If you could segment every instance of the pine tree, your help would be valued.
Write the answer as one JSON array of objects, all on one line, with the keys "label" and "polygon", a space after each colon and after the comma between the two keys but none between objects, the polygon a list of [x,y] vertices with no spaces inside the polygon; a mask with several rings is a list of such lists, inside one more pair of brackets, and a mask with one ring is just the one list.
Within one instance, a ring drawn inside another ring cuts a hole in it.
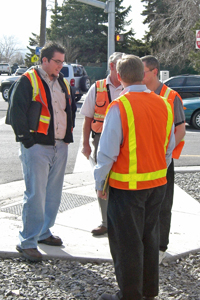
[{"label": "pine tree", "polygon": [[[75,58],[80,63],[88,63],[86,62],[95,63],[107,61],[107,41],[108,27],[107,29],[108,16],[102,9],[89,5],[83,4],[74,0],[69,0],[64,2],[62,7],[58,7],[53,12],[51,25],[47,32],[48,39],[60,42],[67,48],[67,62],[74,62]],[[116,10],[115,27],[116,33],[125,33],[125,39],[124,43],[118,44],[116,46],[116,51],[130,52],[130,38],[134,36],[134,34],[131,29],[126,33],[125,27],[130,24],[131,20],[125,21],[131,8],[130,6],[127,8],[123,7],[123,0],[116,0]]]},{"label": "pine tree", "polygon": [[31,62],[31,58],[34,54],[35,56],[35,50],[37,46],[39,46],[40,37],[34,33],[32,33],[32,37],[29,38],[29,46],[27,46],[27,48],[29,51],[30,52],[26,53],[25,58],[25,63],[27,67],[30,67],[34,64]]}]

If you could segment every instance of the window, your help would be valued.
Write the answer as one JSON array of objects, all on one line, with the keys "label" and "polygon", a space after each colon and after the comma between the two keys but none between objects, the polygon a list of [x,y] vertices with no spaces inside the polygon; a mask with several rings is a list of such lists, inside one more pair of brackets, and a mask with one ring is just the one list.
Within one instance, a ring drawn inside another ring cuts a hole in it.
[{"label": "window", "polygon": [[174,78],[169,81],[165,83],[168,87],[177,87],[182,86],[185,78],[183,77],[177,77],[179,78]]},{"label": "window", "polygon": [[200,78],[192,77],[188,77],[186,83],[187,86],[200,86]]},{"label": "window", "polygon": [[74,72],[74,76],[77,77],[81,77],[83,73],[83,71],[81,67],[79,66],[74,66],[73,68]]},{"label": "window", "polygon": [[63,67],[61,70],[61,72],[64,76],[65,77],[69,77],[69,71],[68,67]]}]

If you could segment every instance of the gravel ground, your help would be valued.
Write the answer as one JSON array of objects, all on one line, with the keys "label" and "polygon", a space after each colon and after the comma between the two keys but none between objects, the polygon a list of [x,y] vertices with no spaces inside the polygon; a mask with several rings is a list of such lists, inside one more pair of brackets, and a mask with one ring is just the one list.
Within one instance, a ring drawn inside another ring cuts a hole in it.
[{"label": "gravel ground", "polygon": [[[15,258],[13,259],[0,259],[0,299],[7,299],[11,300],[16,299],[39,300],[53,299],[68,300],[97,300],[99,296],[106,291],[111,294],[116,292],[118,288],[115,277],[113,265],[110,263],[101,263],[103,264],[88,263],[84,264],[79,262],[56,260],[50,260],[39,263],[32,263],[27,261],[22,258]],[[170,300],[174,299],[181,300],[200,300],[200,252],[181,258],[169,263],[165,263],[160,266],[160,291],[157,300]],[[194,198],[200,202],[200,183],[199,178],[200,174],[198,173],[177,173],[175,176],[175,183],[183,189]]]}]

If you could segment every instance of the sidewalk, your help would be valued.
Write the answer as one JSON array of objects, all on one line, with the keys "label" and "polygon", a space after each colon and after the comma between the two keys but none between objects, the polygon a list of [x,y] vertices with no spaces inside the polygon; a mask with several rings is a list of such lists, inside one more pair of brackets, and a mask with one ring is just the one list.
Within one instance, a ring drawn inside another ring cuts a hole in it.
[{"label": "sidewalk", "polygon": [[[64,244],[60,247],[54,247],[40,244],[38,248],[43,254],[46,259],[54,258],[87,261],[111,261],[111,257],[109,247],[107,235],[96,237],[92,236],[91,230],[99,225],[101,221],[99,208],[94,187],[94,182],[89,161],[79,152],[74,170],[74,173],[65,175],[63,191],[60,211],[57,216],[56,223],[53,228],[52,233],[61,237]],[[165,260],[166,261],[185,255],[190,252],[200,251],[200,235],[198,234],[200,226],[200,204],[177,186],[175,184],[175,190],[169,248]],[[5,200],[3,205],[0,209],[0,231],[2,242],[0,246],[0,257],[19,257],[20,255],[15,248],[18,241],[18,233],[22,225],[20,213],[24,184],[23,180],[11,183],[0,185],[1,194],[0,195],[0,201]],[[199,171],[198,167],[193,171]]]}]

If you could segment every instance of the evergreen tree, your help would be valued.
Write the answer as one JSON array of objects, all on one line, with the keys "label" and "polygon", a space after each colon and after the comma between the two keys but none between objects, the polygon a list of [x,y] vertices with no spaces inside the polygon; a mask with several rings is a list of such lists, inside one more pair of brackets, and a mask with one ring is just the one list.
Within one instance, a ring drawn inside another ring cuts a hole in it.
[{"label": "evergreen tree", "polygon": [[29,46],[27,46],[27,48],[29,51],[30,52],[26,53],[25,58],[25,63],[27,67],[30,67],[34,64],[31,62],[31,58],[34,54],[35,56],[35,50],[37,46],[39,46],[40,37],[34,33],[32,33],[32,37],[29,38]]},{"label": "evergreen tree", "polygon": [[[60,42],[66,47],[67,53],[67,62],[74,62],[76,58],[78,62],[83,64],[88,62],[93,63],[103,62],[107,61],[107,37],[108,29],[107,25],[108,19],[108,14],[101,9],[90,5],[83,4],[74,0],[63,1],[63,6],[54,9],[50,28],[47,31],[48,39]],[[134,35],[131,29],[126,33],[125,27],[130,24],[131,20],[125,21],[131,9],[130,5],[128,8],[123,7],[123,0],[116,0],[116,8],[115,29],[116,33],[125,33],[125,42],[116,44],[116,51],[129,52],[131,39]]]},{"label": "evergreen tree", "polygon": [[195,36],[192,30],[195,24],[199,19],[200,8],[199,7],[199,0],[142,0],[140,1],[146,3],[145,8],[142,14],[146,17],[144,23],[149,25],[149,31],[146,36],[147,41],[150,41],[151,45],[152,54],[157,56],[161,63],[170,66],[177,65],[177,72],[183,71],[183,68],[188,67],[189,54],[194,47],[195,41]]}]

